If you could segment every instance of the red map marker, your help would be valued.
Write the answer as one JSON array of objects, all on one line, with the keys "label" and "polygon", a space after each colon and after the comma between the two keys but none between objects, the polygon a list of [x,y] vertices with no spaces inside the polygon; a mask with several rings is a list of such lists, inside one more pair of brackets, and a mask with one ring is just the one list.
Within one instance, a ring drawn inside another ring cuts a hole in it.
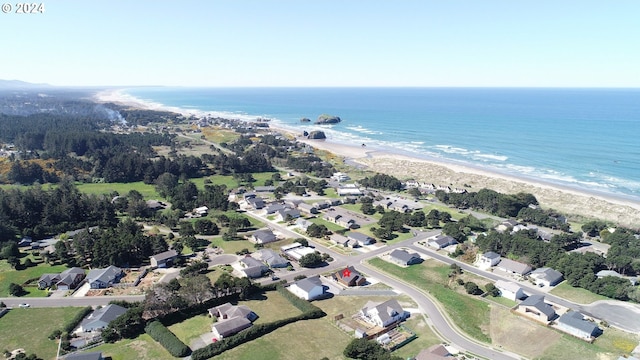
[{"label": "red map marker", "polygon": [[344,271],[343,269],[343,274],[342,272],[343,278],[347,278],[350,277],[351,273],[351,272],[347,267]]}]

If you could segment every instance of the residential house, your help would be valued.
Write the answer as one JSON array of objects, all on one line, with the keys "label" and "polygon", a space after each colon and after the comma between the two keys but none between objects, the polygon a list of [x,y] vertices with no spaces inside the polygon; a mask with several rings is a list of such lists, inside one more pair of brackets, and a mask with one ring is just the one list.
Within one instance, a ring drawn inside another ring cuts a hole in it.
[{"label": "residential house", "polygon": [[66,270],[58,274],[44,274],[39,278],[38,283],[38,289],[45,289],[54,286],[59,290],[66,290],[75,289],[78,284],[85,278],[85,272],[82,268],[74,267]]},{"label": "residential house", "polygon": [[277,240],[276,235],[270,230],[256,230],[249,238],[249,240],[257,244],[265,244],[269,243],[274,242]]},{"label": "residential house", "polygon": [[441,234],[434,237],[430,238],[427,242],[428,245],[433,248],[438,249],[442,249],[448,246],[454,245],[458,243],[453,237],[446,235],[441,235]]},{"label": "residential house", "polygon": [[416,253],[410,253],[405,250],[395,249],[389,255],[389,259],[393,262],[399,265],[406,266],[422,262],[422,258]]},{"label": "residential house", "polygon": [[261,262],[249,256],[246,256],[239,261],[242,268],[242,272],[244,273],[246,277],[251,278],[257,278],[261,276],[268,271],[268,267]]},{"label": "residential house", "polygon": [[427,349],[423,349],[415,358],[414,360],[457,360],[457,358],[452,355],[442,344],[437,344],[432,346]]},{"label": "residential house", "polygon": [[199,217],[206,216],[209,210],[207,206],[202,206],[193,209],[192,212],[194,215]]},{"label": "residential house", "polygon": [[560,283],[563,279],[563,274],[556,270],[546,267],[542,267],[544,268],[539,268],[530,273],[529,276],[535,280],[537,285],[548,286],[554,286]]},{"label": "residential house", "polygon": [[298,261],[304,256],[315,252],[317,251],[313,248],[309,247],[299,245],[301,246],[294,247],[289,249],[283,252],[288,256],[296,261]]},{"label": "residential house", "polygon": [[591,340],[601,334],[602,330],[592,321],[585,320],[581,313],[574,311],[568,311],[558,318],[557,323],[559,329],[576,337],[587,340]]},{"label": "residential house", "polygon": [[296,209],[285,208],[287,209],[280,210],[276,212],[276,220],[279,221],[286,221],[299,218],[300,216],[300,211]]},{"label": "residential house", "polygon": [[318,213],[318,211],[317,207],[311,204],[306,203],[302,202],[303,203],[298,204],[297,208],[302,212],[308,214],[312,215]]},{"label": "residential house", "polygon": [[494,252],[490,251],[484,253],[480,255],[478,255],[478,258],[476,262],[479,268],[483,269],[487,269],[498,264],[499,263],[501,259],[499,254],[498,254]]},{"label": "residential house", "polygon": [[266,205],[263,209],[266,215],[270,215],[274,214],[279,211],[288,208],[284,205],[279,203],[273,203]]},{"label": "residential house", "polygon": [[335,172],[330,178],[338,182],[346,181],[350,180],[350,178],[347,174],[340,172]]},{"label": "residential house", "polygon": [[513,228],[519,224],[516,220],[510,219],[504,221],[496,227],[496,230],[499,232],[503,232]]},{"label": "residential house", "polygon": [[91,332],[103,329],[112,321],[127,311],[127,309],[121,306],[113,304],[110,304],[106,306],[101,308],[94,311],[88,316],[82,320],[76,332]]},{"label": "residential house", "polygon": [[404,310],[394,298],[381,303],[377,303],[370,301],[360,310],[360,314],[365,321],[374,325],[385,328],[393,324],[404,320],[410,316],[410,313]]},{"label": "residential house", "polygon": [[337,220],[343,215],[338,212],[332,211],[330,211],[335,209],[333,209],[328,209],[330,210],[324,213],[323,219],[330,222],[337,223]]},{"label": "residential house", "polygon": [[341,246],[345,247],[349,246],[349,244],[350,239],[343,235],[335,233],[334,233],[330,235],[330,240],[338,245],[343,245]]},{"label": "residential house", "polygon": [[336,219],[336,224],[337,224],[348,229],[357,228],[358,226],[355,219],[352,218],[347,216],[341,216]]},{"label": "residential house", "polygon": [[508,273],[522,276],[526,275],[532,271],[532,267],[527,264],[511,260],[507,258],[501,258],[500,262],[496,267],[499,269]]},{"label": "residential house", "polygon": [[82,353],[77,353],[66,355],[68,356],[63,357],[64,360],[103,360],[105,359],[102,354],[102,352],[80,352]]},{"label": "residential house", "polygon": [[515,283],[502,280],[496,280],[495,286],[500,292],[501,296],[509,299],[515,301],[524,298],[525,296],[523,289],[519,285]]},{"label": "residential house", "polygon": [[339,186],[336,190],[337,194],[340,196],[359,196],[363,195],[363,192],[354,184],[346,184],[342,186]]},{"label": "residential house", "polygon": [[221,305],[208,309],[209,315],[218,319],[218,321],[226,320],[231,319],[237,317],[243,317],[253,322],[258,318],[257,314],[251,310],[248,306],[242,305],[233,305],[230,303],[226,303]]},{"label": "residential house", "polygon": [[276,187],[274,186],[256,186],[255,185],[254,190],[256,193],[273,193]]},{"label": "residential house", "polygon": [[371,245],[371,244],[375,243],[375,239],[372,238],[362,233],[354,231],[352,231],[347,234],[347,236],[350,241],[350,245],[354,247],[359,246]]},{"label": "residential house", "polygon": [[261,249],[260,252],[260,256],[263,262],[264,262],[271,268],[285,268],[289,266],[289,261],[287,260],[279,254],[270,249]]},{"label": "residential house", "polygon": [[303,299],[308,300],[313,300],[318,298],[325,294],[325,288],[318,276],[308,278],[302,279],[289,286],[288,290],[297,296]]},{"label": "residential house", "polygon": [[595,274],[598,278],[602,278],[607,276],[611,276],[616,277],[628,279],[634,287],[636,285],[638,281],[638,277],[632,277],[624,276],[615,271],[611,270],[602,270]]},{"label": "residential house", "polygon": [[27,236],[24,236],[18,243],[18,247],[29,247],[33,241],[31,237]]},{"label": "residential house", "polygon": [[263,198],[259,197],[255,197],[244,200],[244,203],[245,207],[250,209],[257,210],[263,209],[265,207],[265,203]]},{"label": "residential house", "polygon": [[334,280],[345,286],[351,287],[364,285],[366,282],[366,278],[359,273],[358,271],[353,268],[353,266],[349,266],[343,270],[338,271],[335,273],[333,275]]},{"label": "residential house", "polygon": [[517,307],[517,311],[529,317],[542,322],[547,323],[553,319],[556,315],[555,311],[551,305],[544,302],[544,295],[531,295],[521,302]]},{"label": "residential house", "polygon": [[154,255],[150,257],[150,263],[152,267],[165,268],[173,266],[173,262],[178,258],[178,252],[174,250],[169,250],[164,252]]},{"label": "residential house", "polygon": [[124,272],[119,268],[112,265],[102,269],[94,269],[89,271],[86,277],[89,284],[92,289],[106,288],[116,283],[124,276]]},{"label": "residential house", "polygon": [[218,340],[219,340],[237,333],[252,326],[252,322],[244,317],[236,317],[231,319],[220,321],[213,324],[212,327],[213,337]]},{"label": "residential house", "polygon": [[308,227],[313,224],[312,222],[303,218],[299,218],[295,220],[294,227],[298,228],[306,232]]},{"label": "residential house", "polygon": [[146,206],[149,210],[154,211],[158,211],[166,208],[166,204],[163,203],[163,202],[155,200],[147,200],[146,202]]}]

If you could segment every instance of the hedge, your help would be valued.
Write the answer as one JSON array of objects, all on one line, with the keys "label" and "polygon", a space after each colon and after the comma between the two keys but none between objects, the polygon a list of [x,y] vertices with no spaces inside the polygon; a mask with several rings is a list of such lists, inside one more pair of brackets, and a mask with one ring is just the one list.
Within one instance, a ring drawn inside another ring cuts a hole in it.
[{"label": "hedge", "polygon": [[84,318],[86,316],[92,312],[93,310],[91,306],[88,306],[84,308],[78,313],[71,320],[64,324],[62,331],[63,332],[71,333],[81,322]]},{"label": "hedge", "polygon": [[166,327],[158,321],[152,321],[146,325],[145,332],[164,347],[173,357],[183,357],[187,356],[191,353],[191,349],[179,339]]}]

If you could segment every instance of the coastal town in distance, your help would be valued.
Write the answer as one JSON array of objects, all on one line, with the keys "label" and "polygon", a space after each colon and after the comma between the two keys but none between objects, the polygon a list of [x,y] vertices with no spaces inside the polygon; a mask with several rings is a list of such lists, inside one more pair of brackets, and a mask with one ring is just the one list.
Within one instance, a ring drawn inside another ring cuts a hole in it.
[{"label": "coastal town in distance", "polygon": [[[639,208],[608,198],[589,199],[608,209],[604,218],[548,205],[530,183],[530,191],[505,192],[479,184],[482,176],[470,169],[388,153],[370,144],[341,145],[327,136],[333,125],[342,123],[341,114],[309,114],[300,120],[300,132],[263,117],[239,118],[198,111],[155,106],[123,95],[118,89],[72,89],[0,80],[0,348],[9,359],[417,359],[633,359],[640,356],[640,290],[637,283],[640,267]],[[457,177],[429,177],[424,168],[448,167]],[[581,194],[545,185],[539,192],[557,191],[581,201]]]}]

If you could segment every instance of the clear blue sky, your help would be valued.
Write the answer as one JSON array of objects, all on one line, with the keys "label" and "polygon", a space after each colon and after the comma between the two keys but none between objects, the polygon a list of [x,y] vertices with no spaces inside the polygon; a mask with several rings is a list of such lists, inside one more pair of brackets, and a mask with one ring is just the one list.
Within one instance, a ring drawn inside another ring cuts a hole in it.
[{"label": "clear blue sky", "polygon": [[572,0],[500,1],[484,0],[346,1],[230,0],[226,1],[112,0],[69,1],[44,0],[45,14],[0,14],[0,78],[64,85],[270,86],[526,86],[561,87],[640,87],[640,0]]}]

